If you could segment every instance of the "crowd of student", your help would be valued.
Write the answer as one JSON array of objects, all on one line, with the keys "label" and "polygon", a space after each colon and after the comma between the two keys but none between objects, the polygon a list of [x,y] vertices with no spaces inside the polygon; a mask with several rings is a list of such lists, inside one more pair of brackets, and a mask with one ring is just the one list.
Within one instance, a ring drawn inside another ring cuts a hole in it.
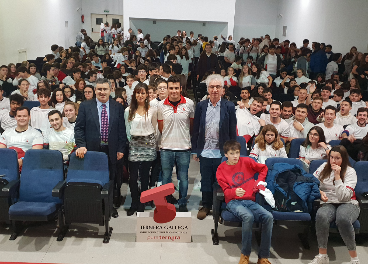
[{"label": "crowd of student", "polygon": [[[286,40],[279,44],[279,39],[257,38],[251,40],[242,38],[236,43],[229,37],[220,43],[216,36],[211,40],[199,34],[196,39],[193,32],[178,31],[176,36],[166,36],[161,43],[155,43],[139,29],[136,37],[130,28],[125,35],[120,27],[114,26],[113,30],[106,24],[100,29],[104,36],[95,44],[83,29],[77,36],[76,46],[67,49],[52,44],[50,54],[46,55],[40,73],[35,64],[26,61],[17,67],[13,64],[0,66],[0,147],[16,149],[21,167],[26,150],[45,148],[62,151],[66,165],[72,150],[81,158],[91,149],[109,154],[110,173],[115,181],[114,200],[115,209],[121,205],[120,195],[121,177],[126,168],[129,172],[129,183],[132,201],[128,216],[155,204],[140,204],[140,192],[171,182],[174,166],[178,177],[179,201],[172,196],[167,197],[168,202],[178,204],[181,212],[187,211],[188,172],[191,156],[200,163],[202,204],[196,218],[203,220],[210,212],[213,200],[212,187],[217,180],[224,191],[228,209],[243,220],[242,255],[239,263],[248,263],[251,246],[251,228],[254,218],[260,219],[264,225],[258,263],[268,263],[272,225],[272,215],[254,202],[254,195],[263,185],[267,174],[266,159],[272,157],[287,157],[291,141],[297,138],[306,138],[300,149],[299,158],[308,172],[312,160],[327,159],[314,174],[320,182],[321,206],[317,213],[316,227],[320,253],[311,263],[328,263],[327,249],[328,225],[335,220],[352,258],[351,263],[359,263],[355,249],[354,231],[352,225],[359,215],[359,208],[354,195],[357,179],[355,171],[349,165],[348,157],[358,160],[368,160],[368,112],[366,102],[362,101],[362,93],[367,89],[368,55],[359,53],[354,46],[345,56],[332,52],[332,46],[313,42],[311,50],[307,39],[300,48]],[[207,93],[200,102],[195,102],[187,97],[187,89],[196,90],[201,83],[206,83]],[[240,146],[235,140],[238,135],[245,138],[253,160],[240,157]],[[41,106],[30,109],[23,106],[24,101],[38,101]],[[329,141],[340,139],[343,146],[330,148]],[[293,98],[282,102],[273,100],[273,95]],[[235,182],[234,175],[243,174],[241,182]],[[257,182],[252,177],[257,171],[260,175]],[[220,163],[224,155],[229,158],[226,163]]]}]

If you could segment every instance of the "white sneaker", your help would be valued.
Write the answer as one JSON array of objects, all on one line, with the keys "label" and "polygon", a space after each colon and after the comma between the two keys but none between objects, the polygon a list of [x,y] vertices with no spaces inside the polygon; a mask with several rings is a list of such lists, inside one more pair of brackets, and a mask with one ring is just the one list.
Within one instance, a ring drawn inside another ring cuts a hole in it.
[{"label": "white sneaker", "polygon": [[308,263],[310,264],[329,264],[329,257],[327,256],[318,255],[310,262]]},{"label": "white sneaker", "polygon": [[360,261],[358,260],[352,260],[348,263],[351,264],[360,264]]},{"label": "white sneaker", "polygon": [[157,187],[161,186],[162,185],[162,181],[158,182],[157,183]]},{"label": "white sneaker", "polygon": [[201,181],[199,181],[194,185],[193,190],[201,190]]}]

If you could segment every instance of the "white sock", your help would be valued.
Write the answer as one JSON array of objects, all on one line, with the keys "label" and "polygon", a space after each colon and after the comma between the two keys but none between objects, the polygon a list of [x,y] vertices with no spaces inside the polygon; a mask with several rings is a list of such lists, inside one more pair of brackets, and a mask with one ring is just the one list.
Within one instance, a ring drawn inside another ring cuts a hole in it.
[{"label": "white sock", "polygon": [[350,259],[353,261],[358,261],[359,260],[358,257],[355,257]]},{"label": "white sock", "polygon": [[328,254],[320,254],[320,253],[318,254],[322,257],[325,257],[326,259],[327,255]]}]

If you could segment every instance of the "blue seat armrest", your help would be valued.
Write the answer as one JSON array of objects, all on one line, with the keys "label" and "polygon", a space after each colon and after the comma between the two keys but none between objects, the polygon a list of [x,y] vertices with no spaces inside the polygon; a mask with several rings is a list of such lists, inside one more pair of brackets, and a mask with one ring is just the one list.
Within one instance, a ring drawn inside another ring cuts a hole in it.
[{"label": "blue seat armrest", "polygon": [[110,181],[104,185],[101,191],[101,196],[103,199],[107,198],[105,199],[109,198],[109,194],[111,193],[110,187],[113,186],[113,182],[111,181]]},{"label": "blue seat armrest", "polygon": [[18,179],[10,182],[1,189],[0,196],[5,197],[13,196],[19,188],[20,180]]},{"label": "blue seat armrest", "polygon": [[66,186],[66,180],[64,180],[59,182],[58,182],[56,186],[54,187],[52,191],[52,195],[53,197],[57,197],[61,199],[63,196],[64,190]]}]

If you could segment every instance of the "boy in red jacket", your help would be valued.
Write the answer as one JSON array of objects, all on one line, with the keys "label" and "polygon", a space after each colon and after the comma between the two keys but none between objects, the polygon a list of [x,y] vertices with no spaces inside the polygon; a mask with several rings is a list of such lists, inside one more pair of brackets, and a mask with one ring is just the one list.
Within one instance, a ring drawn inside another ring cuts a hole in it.
[{"label": "boy in red jacket", "polygon": [[[239,264],[248,264],[251,251],[252,231],[253,222],[256,221],[262,223],[262,229],[261,242],[258,256],[259,258],[257,264],[271,264],[268,259],[270,252],[271,240],[273,224],[273,217],[271,213],[255,202],[256,193],[260,190],[264,190],[263,184],[266,178],[268,169],[266,165],[257,163],[253,159],[246,157],[240,157],[241,144],[234,140],[230,140],[225,143],[223,148],[225,155],[229,160],[220,164],[217,170],[217,180],[224,192],[227,209],[242,220],[242,243],[241,256]],[[256,173],[259,173],[258,180],[253,179]]]}]

